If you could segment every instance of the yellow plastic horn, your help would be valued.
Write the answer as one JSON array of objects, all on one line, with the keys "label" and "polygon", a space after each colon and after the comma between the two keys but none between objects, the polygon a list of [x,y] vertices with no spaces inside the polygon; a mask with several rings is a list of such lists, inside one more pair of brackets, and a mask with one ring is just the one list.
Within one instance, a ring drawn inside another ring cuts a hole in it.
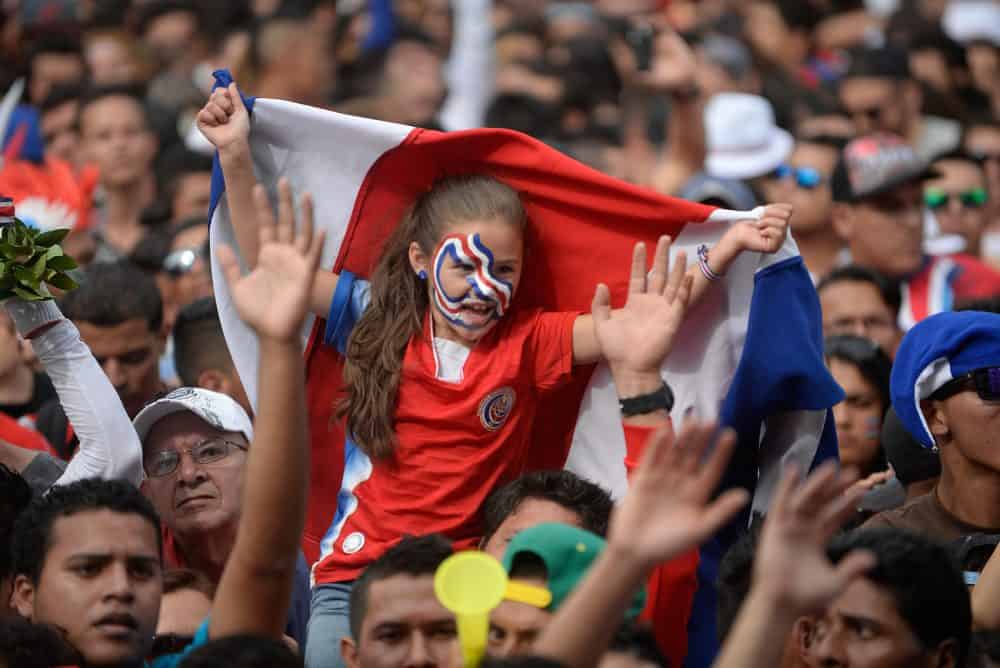
[{"label": "yellow plastic horn", "polygon": [[487,642],[490,612],[502,601],[508,584],[506,572],[496,559],[485,553],[474,551],[466,551],[452,555],[440,565],[436,573],[434,585],[436,596],[443,606],[455,614],[459,638],[466,668],[476,668],[484,656]]}]

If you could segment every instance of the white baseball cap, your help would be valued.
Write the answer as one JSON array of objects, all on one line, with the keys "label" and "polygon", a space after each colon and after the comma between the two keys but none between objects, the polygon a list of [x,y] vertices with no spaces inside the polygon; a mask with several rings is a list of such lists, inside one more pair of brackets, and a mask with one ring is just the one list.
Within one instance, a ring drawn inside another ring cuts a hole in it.
[{"label": "white baseball cap", "polygon": [[253,437],[253,427],[250,418],[246,412],[237,402],[227,395],[201,388],[184,387],[173,390],[163,397],[145,406],[133,420],[133,425],[141,441],[145,441],[149,432],[158,421],[169,415],[185,411],[193,413],[211,426],[221,431],[242,433],[249,443]]},{"label": "white baseball cap", "polygon": [[708,151],[704,171],[713,176],[732,179],[748,179],[766,175],[782,164],[792,152],[794,141],[790,133],[777,126],[772,106],[766,99],[760,96],[742,93],[725,92],[714,95],[707,103],[704,112],[704,121]]},{"label": "white baseball cap", "polygon": [[983,41],[991,43],[995,46],[1000,46],[1000,5],[994,0],[952,0],[946,8],[942,16],[942,28],[947,35],[954,40],[964,45],[978,41]]}]

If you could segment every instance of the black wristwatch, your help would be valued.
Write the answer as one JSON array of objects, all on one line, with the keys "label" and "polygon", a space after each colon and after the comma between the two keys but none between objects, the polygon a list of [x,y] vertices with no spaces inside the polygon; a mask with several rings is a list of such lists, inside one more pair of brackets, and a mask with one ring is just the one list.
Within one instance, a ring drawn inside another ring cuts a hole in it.
[{"label": "black wristwatch", "polygon": [[669,413],[672,409],[674,404],[674,397],[673,393],[667,384],[663,383],[659,389],[649,393],[619,400],[620,409],[623,417],[628,417],[650,413],[662,409]]}]

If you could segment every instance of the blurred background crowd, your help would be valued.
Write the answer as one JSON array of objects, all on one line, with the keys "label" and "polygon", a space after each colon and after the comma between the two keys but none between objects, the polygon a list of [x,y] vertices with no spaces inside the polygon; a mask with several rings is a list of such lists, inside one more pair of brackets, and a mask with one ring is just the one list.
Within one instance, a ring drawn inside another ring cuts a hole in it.
[{"label": "blurred background crowd", "polygon": [[[889,377],[898,345],[907,329],[930,314],[959,308],[1000,311],[1000,5],[985,0],[128,0],[5,0],[0,3],[0,194],[13,198],[19,218],[42,229],[72,227],[65,249],[80,261],[83,286],[60,304],[119,393],[130,417],[170,386],[195,386],[223,392],[251,412],[219,326],[208,259],[208,215],[212,193],[214,148],[196,128],[195,118],[213,89],[215,70],[229,69],[244,95],[277,98],[436,131],[499,126],[527,133],[606,174],[671,195],[745,211],[769,201],[794,204],[791,231],[819,293],[829,368],[848,396],[834,410],[842,460],[869,476],[866,512],[896,507],[932,488],[941,468],[936,454],[919,447],[889,415]],[[0,312],[0,439],[70,460],[79,442],[32,350]],[[993,512],[979,526],[1000,527]]]}]

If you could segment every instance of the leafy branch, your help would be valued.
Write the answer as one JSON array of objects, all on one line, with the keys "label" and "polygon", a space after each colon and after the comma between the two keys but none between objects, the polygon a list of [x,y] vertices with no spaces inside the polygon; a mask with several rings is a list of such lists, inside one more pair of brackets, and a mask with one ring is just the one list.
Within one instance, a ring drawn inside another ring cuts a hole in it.
[{"label": "leafy branch", "polygon": [[48,285],[63,291],[75,289],[77,285],[67,273],[77,267],[76,262],[64,252],[59,243],[70,233],[68,228],[58,229],[42,232],[27,226],[15,217],[14,222],[0,227],[0,301],[15,296],[27,301],[41,301],[53,298]]}]

